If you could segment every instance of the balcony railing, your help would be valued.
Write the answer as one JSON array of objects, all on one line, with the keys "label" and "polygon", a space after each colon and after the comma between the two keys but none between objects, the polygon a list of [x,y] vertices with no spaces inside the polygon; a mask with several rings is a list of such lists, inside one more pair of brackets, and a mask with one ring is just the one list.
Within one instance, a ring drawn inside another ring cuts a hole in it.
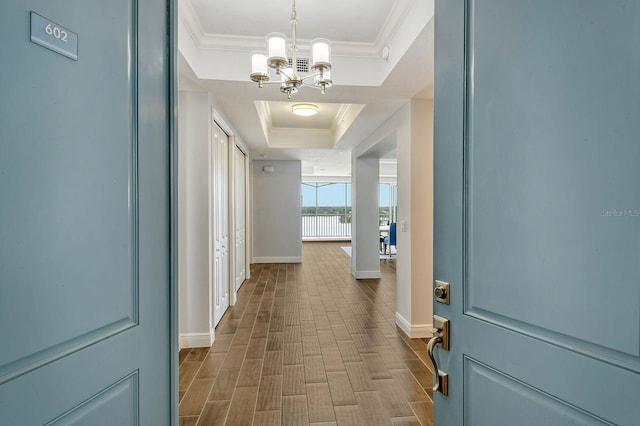
[{"label": "balcony railing", "polygon": [[302,238],[351,238],[351,214],[302,214]]}]

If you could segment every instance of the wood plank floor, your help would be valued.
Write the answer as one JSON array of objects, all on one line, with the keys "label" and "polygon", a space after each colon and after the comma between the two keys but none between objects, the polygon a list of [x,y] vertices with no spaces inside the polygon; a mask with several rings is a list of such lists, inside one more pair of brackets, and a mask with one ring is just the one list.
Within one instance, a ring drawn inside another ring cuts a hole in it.
[{"label": "wood plank floor", "polygon": [[353,280],[350,273],[350,257],[339,247],[345,243],[303,243],[303,264],[252,264],[251,277],[241,288],[237,304],[229,309],[216,329],[216,340],[211,348],[185,349],[180,352],[180,425],[373,425],[433,425],[432,373],[427,366],[426,340],[409,339],[395,325],[395,260],[381,260],[382,280]]}]

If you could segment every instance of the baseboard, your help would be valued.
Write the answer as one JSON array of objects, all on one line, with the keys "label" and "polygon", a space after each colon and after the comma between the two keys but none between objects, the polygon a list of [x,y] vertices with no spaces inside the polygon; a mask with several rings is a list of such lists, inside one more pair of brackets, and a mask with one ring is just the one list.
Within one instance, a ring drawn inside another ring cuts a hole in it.
[{"label": "baseboard", "polygon": [[213,343],[214,339],[213,330],[209,333],[195,333],[181,334],[179,337],[179,349],[188,348],[210,347]]},{"label": "baseboard", "polygon": [[410,337],[413,338],[431,338],[433,335],[433,324],[419,324],[411,326]]},{"label": "baseboard", "polygon": [[302,257],[254,257],[252,263],[260,264],[261,263],[302,263]]},{"label": "baseboard", "polygon": [[381,274],[379,270],[377,271],[352,271],[352,276],[356,279],[379,279],[381,278]]},{"label": "baseboard", "polygon": [[396,324],[406,335],[410,337],[411,327],[410,323],[403,317],[400,313],[396,312]]},{"label": "baseboard", "polygon": [[403,317],[400,313],[396,312],[396,324],[408,337],[413,338],[428,338],[432,337],[433,324],[419,324],[413,325]]}]

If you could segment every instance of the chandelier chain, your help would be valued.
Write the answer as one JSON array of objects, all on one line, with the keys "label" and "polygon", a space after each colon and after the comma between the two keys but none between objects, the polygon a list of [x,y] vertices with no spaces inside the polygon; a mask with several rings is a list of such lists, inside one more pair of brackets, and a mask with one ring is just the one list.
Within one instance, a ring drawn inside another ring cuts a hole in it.
[{"label": "chandelier chain", "polygon": [[297,22],[296,5],[296,1],[294,0],[292,2],[292,20],[291,18],[292,26],[292,70],[293,76],[297,76]]}]

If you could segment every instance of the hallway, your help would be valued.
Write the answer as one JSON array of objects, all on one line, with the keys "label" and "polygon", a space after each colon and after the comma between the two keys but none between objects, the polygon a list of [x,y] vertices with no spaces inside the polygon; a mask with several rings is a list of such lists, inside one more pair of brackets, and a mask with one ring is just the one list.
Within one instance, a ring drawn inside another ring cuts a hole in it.
[{"label": "hallway", "polygon": [[303,264],[252,264],[251,277],[239,291],[237,305],[229,309],[217,327],[215,342],[211,348],[185,349],[180,352],[180,425],[295,425],[314,424],[361,425],[433,425],[433,404],[430,397],[432,374],[426,366],[426,342],[420,339],[408,339],[395,325],[395,261],[381,261],[382,280],[357,280],[351,278],[349,257],[340,247],[341,243],[303,243]]}]

